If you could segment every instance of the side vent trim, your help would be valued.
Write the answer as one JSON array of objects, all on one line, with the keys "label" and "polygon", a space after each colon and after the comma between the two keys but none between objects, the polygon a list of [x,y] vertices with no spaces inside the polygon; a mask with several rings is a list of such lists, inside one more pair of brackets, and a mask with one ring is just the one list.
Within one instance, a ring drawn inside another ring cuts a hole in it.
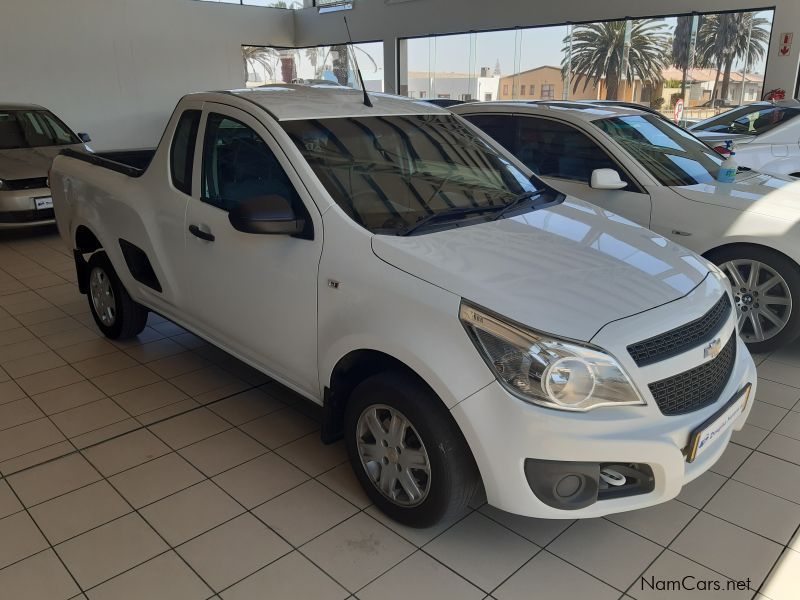
[{"label": "side vent trim", "polygon": [[124,258],[128,268],[133,278],[137,281],[160,293],[162,292],[162,287],[146,254],[141,248],[123,239],[119,239],[119,244]]}]

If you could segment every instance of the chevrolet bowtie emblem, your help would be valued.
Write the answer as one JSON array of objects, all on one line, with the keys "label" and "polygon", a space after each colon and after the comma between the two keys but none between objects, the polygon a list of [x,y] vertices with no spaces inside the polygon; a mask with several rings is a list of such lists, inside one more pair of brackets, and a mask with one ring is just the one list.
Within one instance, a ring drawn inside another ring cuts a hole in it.
[{"label": "chevrolet bowtie emblem", "polygon": [[716,358],[722,349],[722,345],[721,338],[716,338],[709,343],[704,349],[704,358]]}]

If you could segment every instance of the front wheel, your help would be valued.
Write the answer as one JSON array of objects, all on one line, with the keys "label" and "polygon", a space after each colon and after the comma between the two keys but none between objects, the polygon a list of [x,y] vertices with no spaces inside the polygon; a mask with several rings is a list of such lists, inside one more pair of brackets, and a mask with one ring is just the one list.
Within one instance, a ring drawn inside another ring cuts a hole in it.
[{"label": "front wheel", "polygon": [[387,372],[369,377],[355,388],[347,404],[345,416],[345,433],[347,450],[355,474],[371,499],[382,511],[398,522],[414,527],[425,527],[457,514],[466,507],[475,491],[479,481],[471,452],[458,427],[439,399],[423,384],[411,376],[399,373]]},{"label": "front wheel", "polygon": [[780,253],[766,248],[747,246],[734,246],[713,252],[707,257],[722,269],[730,280],[736,305],[739,333],[751,352],[760,353],[773,351],[795,340],[800,334],[800,267]]},{"label": "front wheel", "polygon": [[147,309],[132,300],[118,277],[105,252],[100,251],[93,254],[88,263],[88,297],[90,309],[96,324],[103,334],[110,339],[124,339],[135,337],[144,329],[147,319]]}]

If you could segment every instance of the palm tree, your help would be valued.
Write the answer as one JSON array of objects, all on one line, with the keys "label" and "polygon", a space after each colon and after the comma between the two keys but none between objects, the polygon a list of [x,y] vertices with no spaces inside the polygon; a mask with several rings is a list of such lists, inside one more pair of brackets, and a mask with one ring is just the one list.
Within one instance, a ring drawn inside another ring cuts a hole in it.
[{"label": "palm tree", "polygon": [[672,65],[682,71],[681,96],[685,101],[685,94],[690,58],[690,50],[693,16],[679,16],[673,36],[672,45]]},{"label": "palm tree", "polygon": [[259,66],[263,69],[267,79],[273,79],[275,74],[276,61],[277,57],[276,52],[273,48],[257,46],[243,46],[242,49],[245,72],[245,79],[247,80],[249,71],[257,72],[255,66]]},{"label": "palm tree", "polygon": [[717,98],[719,83],[719,77],[724,67],[727,57],[733,53],[733,43],[736,30],[735,15],[730,13],[706,15],[698,30],[696,57],[699,66],[716,68],[716,75],[712,95],[712,100]]},{"label": "palm tree", "polygon": [[[631,20],[631,35],[628,60],[624,62],[626,21],[611,21],[578,26],[574,28],[572,35],[571,67],[574,72],[573,92],[577,91],[580,81],[584,81],[583,87],[584,91],[590,83],[597,85],[605,78],[606,84],[606,99],[615,100],[618,95],[620,78],[624,77],[631,82],[637,77],[644,82],[658,83],[663,79],[662,72],[666,65],[668,42],[665,23],[651,19]],[[564,40],[562,70],[566,79],[567,59],[570,40],[568,35]]]},{"label": "palm tree", "polygon": [[769,20],[757,17],[752,13],[706,15],[698,31],[697,44],[697,61],[705,66],[712,66],[718,70],[711,98],[718,98],[719,78],[722,73],[722,83],[719,97],[725,99],[728,95],[732,67],[735,60],[744,60],[747,66],[763,58],[769,39]]},{"label": "palm tree", "polygon": [[[346,85],[348,81],[348,53],[350,49],[366,58],[371,65],[373,70],[372,72],[377,72],[378,68],[376,61],[369,53],[355,45],[350,46],[346,45],[334,45],[332,46],[323,46],[307,48],[305,51],[306,56],[314,69],[314,78],[321,78],[321,70],[325,68],[328,60],[332,53],[336,53],[333,58],[331,68],[339,83]],[[320,69],[316,69],[319,63]]]}]

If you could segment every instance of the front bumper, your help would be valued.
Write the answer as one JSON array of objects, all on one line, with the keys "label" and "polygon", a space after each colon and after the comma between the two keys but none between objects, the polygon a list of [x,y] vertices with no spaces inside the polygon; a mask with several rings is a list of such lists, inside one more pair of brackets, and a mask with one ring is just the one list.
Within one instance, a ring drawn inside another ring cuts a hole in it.
[{"label": "front bumper", "polygon": [[12,229],[53,224],[55,220],[53,208],[36,210],[36,198],[51,197],[50,188],[42,188],[15,190],[0,190],[0,229]]},{"label": "front bumper", "polygon": [[[532,405],[512,396],[499,383],[494,382],[454,407],[452,413],[471,447],[482,477],[489,503],[503,510],[525,516],[545,518],[575,518],[594,517],[641,508],[664,502],[676,496],[684,485],[702,474],[718,460],[727,446],[732,432],[742,428],[749,414],[755,394],[756,372],[754,363],[743,342],[738,338],[737,361],[730,378],[718,401],[709,406],[691,413],[673,416],[653,415],[650,406],[605,407],[584,413],[569,413]],[[532,490],[525,475],[525,459],[601,463],[635,463],[648,465],[653,471],[654,487],[650,493],[600,500],[584,508],[565,510],[554,508],[541,501]],[[683,452],[688,444],[691,432],[716,412],[746,384],[752,385],[747,408],[728,431],[692,463],[687,462]]]}]

